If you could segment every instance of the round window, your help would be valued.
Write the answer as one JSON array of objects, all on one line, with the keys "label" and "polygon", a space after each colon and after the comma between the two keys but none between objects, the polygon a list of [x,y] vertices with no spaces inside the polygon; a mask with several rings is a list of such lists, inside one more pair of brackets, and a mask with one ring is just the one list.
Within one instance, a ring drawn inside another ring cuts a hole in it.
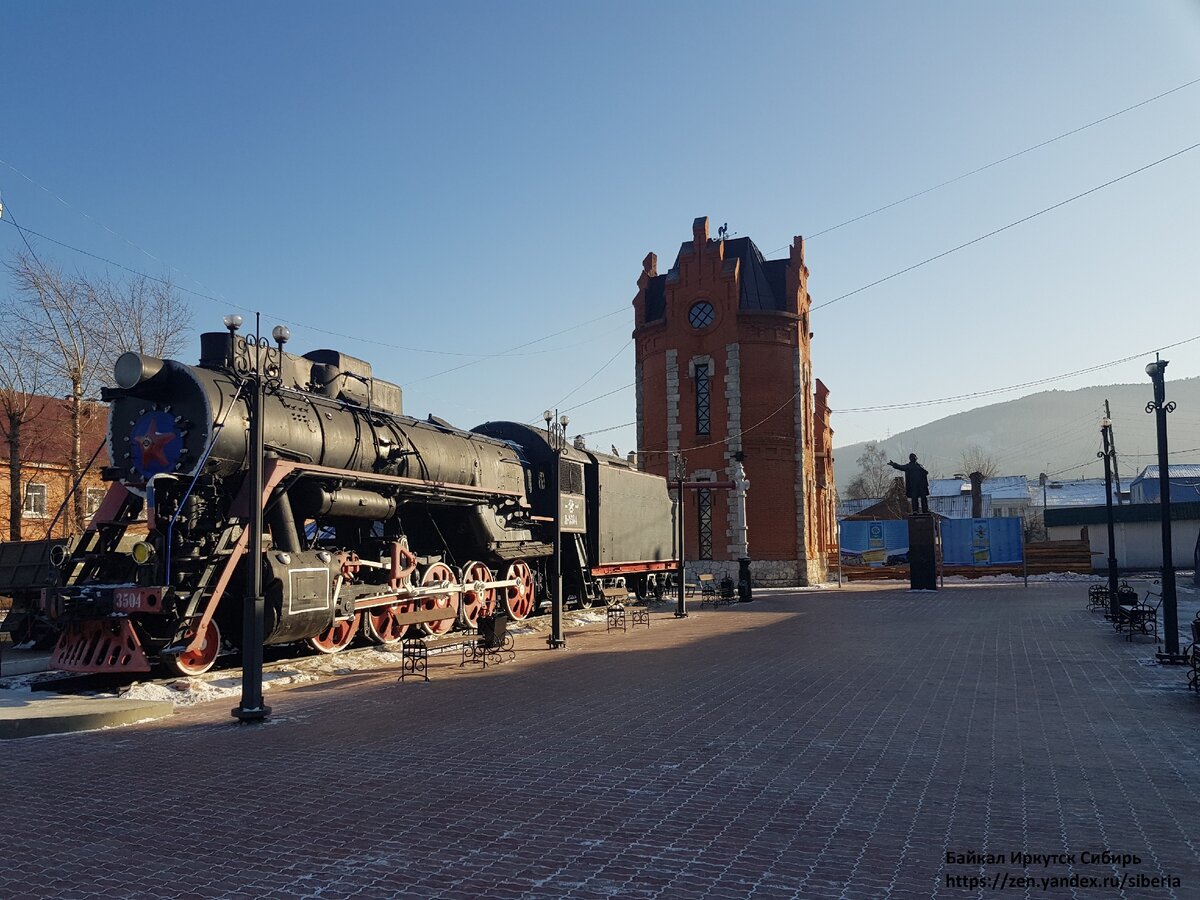
[{"label": "round window", "polygon": [[706,328],[714,322],[715,318],[715,311],[711,303],[704,301],[698,301],[690,309],[688,315],[689,324],[694,328],[698,330]]}]

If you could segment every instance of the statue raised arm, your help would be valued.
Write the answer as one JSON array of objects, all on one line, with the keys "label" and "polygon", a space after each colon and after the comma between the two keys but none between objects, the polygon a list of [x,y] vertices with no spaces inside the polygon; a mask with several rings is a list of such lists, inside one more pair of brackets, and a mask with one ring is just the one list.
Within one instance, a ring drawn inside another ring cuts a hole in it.
[{"label": "statue raised arm", "polygon": [[904,473],[905,479],[905,494],[911,501],[913,513],[929,513],[927,499],[929,494],[928,471],[918,462],[915,454],[910,453],[908,464],[900,464],[889,460],[890,466]]}]

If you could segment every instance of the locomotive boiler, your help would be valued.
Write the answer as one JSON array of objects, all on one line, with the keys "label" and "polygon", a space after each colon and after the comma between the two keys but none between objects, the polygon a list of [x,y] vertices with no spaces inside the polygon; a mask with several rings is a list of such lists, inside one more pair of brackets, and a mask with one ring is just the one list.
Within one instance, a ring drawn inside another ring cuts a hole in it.
[{"label": "locomotive boiler", "polygon": [[[590,606],[604,578],[623,576],[641,590],[660,591],[674,560],[672,509],[665,482],[614,456],[568,447],[558,461],[544,431],[517,423],[491,422],[466,432],[432,416],[423,421],[403,415],[401,388],[373,376],[370,364],[337,351],[318,350],[299,356],[246,339],[233,330],[202,335],[198,366],[126,352],[115,363],[115,387],[103,391],[110,404],[108,493],[81,539],[54,560],[53,585],[42,594],[43,611],[62,629],[52,663],[70,672],[148,671],[159,661],[178,674],[200,674],[237,641],[248,584],[247,565],[261,565],[268,645],[303,641],[319,652],[337,653],[358,638],[386,645],[409,633],[434,634],[476,626],[480,617],[501,610],[519,621],[549,598],[553,555],[561,551],[564,600]],[[265,456],[262,494],[256,496],[249,476],[250,430],[258,370],[266,373],[260,413]],[[252,505],[261,506],[267,531],[260,547],[249,546]],[[147,533],[128,550],[131,526],[144,522]],[[561,481],[552,478],[555,462],[563,468]]]}]

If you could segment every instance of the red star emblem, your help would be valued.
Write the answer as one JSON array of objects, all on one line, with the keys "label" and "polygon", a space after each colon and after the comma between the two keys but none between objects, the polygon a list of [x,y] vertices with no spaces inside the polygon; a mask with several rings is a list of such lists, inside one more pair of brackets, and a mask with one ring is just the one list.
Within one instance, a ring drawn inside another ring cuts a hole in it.
[{"label": "red star emblem", "polygon": [[176,436],[175,432],[161,433],[157,431],[157,423],[152,419],[147,425],[147,429],[141,436],[136,436],[134,440],[141,449],[142,467],[147,468],[153,463],[161,465],[165,469],[170,467],[170,463],[166,457],[165,448]]}]

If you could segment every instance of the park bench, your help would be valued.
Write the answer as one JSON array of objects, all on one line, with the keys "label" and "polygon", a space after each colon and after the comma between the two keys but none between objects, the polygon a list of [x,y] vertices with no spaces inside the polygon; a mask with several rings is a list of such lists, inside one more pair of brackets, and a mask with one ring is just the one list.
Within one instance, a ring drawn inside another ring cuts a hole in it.
[{"label": "park bench", "polygon": [[1121,582],[1117,592],[1117,599],[1118,617],[1114,621],[1109,600],[1111,596],[1106,592],[1106,602],[1104,615],[1112,624],[1115,630],[1121,631],[1125,623],[1119,611],[1124,607],[1136,606],[1138,602],[1136,590],[1126,582]]},{"label": "park bench", "polygon": [[494,664],[515,658],[514,637],[507,631],[508,615],[502,611],[498,611],[490,616],[479,616],[476,634],[463,641],[461,647],[462,657],[460,667],[469,662],[480,662],[485,670],[489,662]]},{"label": "park bench", "polygon": [[1186,652],[1188,657],[1190,670],[1187,677],[1189,688],[1200,693],[1200,611],[1191,623],[1192,643]]},{"label": "park bench", "polygon": [[606,604],[607,631],[611,631],[618,628],[624,632],[630,627],[635,627],[639,625],[650,626],[649,606],[638,602],[629,603],[629,594],[626,587],[604,587],[602,591]]},{"label": "park bench", "polygon": [[[730,604],[737,601],[735,586],[733,579],[726,575],[719,584],[702,597],[700,604],[710,603],[714,609],[723,604]],[[710,575],[709,578],[715,580],[715,576]]]},{"label": "park bench", "polygon": [[[1131,603],[1127,594],[1119,598],[1117,630],[1125,629],[1127,641],[1131,641],[1134,632],[1153,636],[1156,642],[1159,638],[1158,627],[1158,614],[1162,599],[1161,593],[1157,593],[1148,589],[1142,602],[1138,602],[1136,592],[1133,593]],[[1151,606],[1152,597],[1157,601]]]},{"label": "park bench", "polygon": [[[507,614],[497,611],[493,616],[483,616],[479,619],[476,632],[460,641],[440,642],[435,647],[440,653],[458,648],[462,654],[462,665],[469,661],[482,662],[485,669],[488,662],[497,663],[506,658],[515,658],[513,635],[507,633]],[[428,683],[428,661],[430,648],[424,636],[406,636],[400,641],[401,664],[398,682],[402,682],[409,676],[419,677]],[[404,614],[410,622],[442,621],[458,615],[458,610],[452,607]]]}]

